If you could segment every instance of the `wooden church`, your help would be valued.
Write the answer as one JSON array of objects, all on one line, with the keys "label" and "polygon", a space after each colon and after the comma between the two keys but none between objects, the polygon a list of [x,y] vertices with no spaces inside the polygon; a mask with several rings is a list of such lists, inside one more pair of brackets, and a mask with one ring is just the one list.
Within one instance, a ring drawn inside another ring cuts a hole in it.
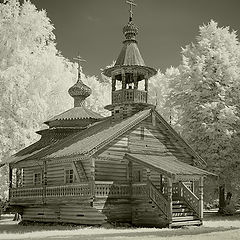
[{"label": "wooden church", "polygon": [[104,70],[103,74],[111,78],[112,82],[112,103],[105,108],[111,111],[111,117],[103,117],[87,108],[84,104],[84,100],[91,94],[91,89],[82,82],[80,69],[77,82],[69,89],[69,93],[74,99],[74,107],[46,121],[48,129],[37,131],[41,136],[40,140],[20,151],[6,161],[9,166],[9,198],[10,206],[17,208],[23,220],[45,222],[61,222],[92,225],[100,225],[106,222],[115,223],[129,223],[136,226],[170,227],[188,225],[201,225],[203,220],[203,177],[212,174],[202,169],[206,165],[204,161],[161,116],[156,110],[154,106],[148,103],[148,79],[156,74],[156,69],[146,66],[138,48],[136,37],[139,30],[132,21],[132,12],[129,21],[123,29],[124,37],[123,46],[114,66]]}]

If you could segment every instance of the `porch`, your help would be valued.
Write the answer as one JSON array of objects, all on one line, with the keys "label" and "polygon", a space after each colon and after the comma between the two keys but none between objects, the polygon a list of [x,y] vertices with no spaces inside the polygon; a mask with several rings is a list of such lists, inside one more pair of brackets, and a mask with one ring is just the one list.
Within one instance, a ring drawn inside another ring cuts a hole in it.
[{"label": "porch", "polygon": [[140,201],[147,202],[147,203],[151,209],[155,205],[160,210],[167,225],[172,224],[176,217],[180,217],[187,213],[179,211],[183,208],[178,208],[178,213],[174,214],[174,201],[171,199],[178,199],[185,202],[200,219],[202,219],[202,205],[199,197],[197,197],[188,187],[184,182],[174,183],[172,190],[170,187],[162,192],[160,192],[148,178],[148,182],[140,183],[118,184],[109,181],[107,182],[95,182],[93,185],[92,182],[82,183],[72,185],[56,186],[50,186],[34,188],[14,188],[10,189],[10,204],[12,205],[16,204],[25,207],[31,206],[33,204],[47,204],[74,203],[90,203],[99,200],[106,202],[107,201],[116,199],[118,201],[121,199],[129,202]]}]

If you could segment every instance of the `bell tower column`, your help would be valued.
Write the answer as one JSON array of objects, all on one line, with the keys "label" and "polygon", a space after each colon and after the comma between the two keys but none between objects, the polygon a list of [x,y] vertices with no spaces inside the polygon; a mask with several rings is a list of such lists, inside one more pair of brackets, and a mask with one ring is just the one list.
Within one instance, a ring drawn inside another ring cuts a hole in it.
[{"label": "bell tower column", "polygon": [[125,71],[123,68],[121,72],[122,80],[122,90],[126,89],[126,78]]},{"label": "bell tower column", "polygon": [[135,69],[133,72],[134,88],[134,89],[138,89],[138,84],[137,77],[137,73]]}]

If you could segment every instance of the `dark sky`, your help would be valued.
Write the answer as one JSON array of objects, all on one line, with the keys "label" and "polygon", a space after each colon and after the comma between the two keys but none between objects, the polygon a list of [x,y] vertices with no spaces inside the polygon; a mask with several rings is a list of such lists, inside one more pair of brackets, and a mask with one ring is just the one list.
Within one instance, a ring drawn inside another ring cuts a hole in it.
[{"label": "dark sky", "polygon": [[[235,30],[239,30],[240,26],[240,0],[136,0],[137,5],[134,9],[134,22],[140,28],[138,37],[137,37],[141,53],[147,65],[164,71],[167,67],[179,65],[180,57],[181,48],[193,41],[198,34],[198,27],[204,23],[208,23],[212,19],[218,22],[220,26],[229,26]],[[117,57],[121,49],[123,40],[122,27],[128,22],[129,14],[129,7],[124,0],[31,0],[39,9],[45,9],[55,28],[57,47],[63,55],[71,60],[79,52],[82,57],[88,61],[84,65],[84,72],[90,75],[100,75],[100,69],[112,63]]]}]

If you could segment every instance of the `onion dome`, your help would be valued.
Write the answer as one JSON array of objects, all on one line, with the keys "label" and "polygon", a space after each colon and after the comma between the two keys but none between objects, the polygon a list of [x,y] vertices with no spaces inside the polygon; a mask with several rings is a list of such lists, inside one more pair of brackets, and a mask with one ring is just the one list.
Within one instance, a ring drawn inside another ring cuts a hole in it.
[{"label": "onion dome", "polygon": [[125,25],[123,29],[123,33],[125,36],[126,40],[135,40],[136,42],[135,38],[138,33],[138,29],[135,24],[131,21],[130,20],[126,26]]},{"label": "onion dome", "polygon": [[78,107],[83,106],[84,102],[85,99],[90,96],[92,92],[91,88],[84,84],[81,79],[81,74],[79,71],[79,75],[77,83],[76,83],[71,87],[69,88],[68,92],[70,96],[74,98],[74,107]]}]

